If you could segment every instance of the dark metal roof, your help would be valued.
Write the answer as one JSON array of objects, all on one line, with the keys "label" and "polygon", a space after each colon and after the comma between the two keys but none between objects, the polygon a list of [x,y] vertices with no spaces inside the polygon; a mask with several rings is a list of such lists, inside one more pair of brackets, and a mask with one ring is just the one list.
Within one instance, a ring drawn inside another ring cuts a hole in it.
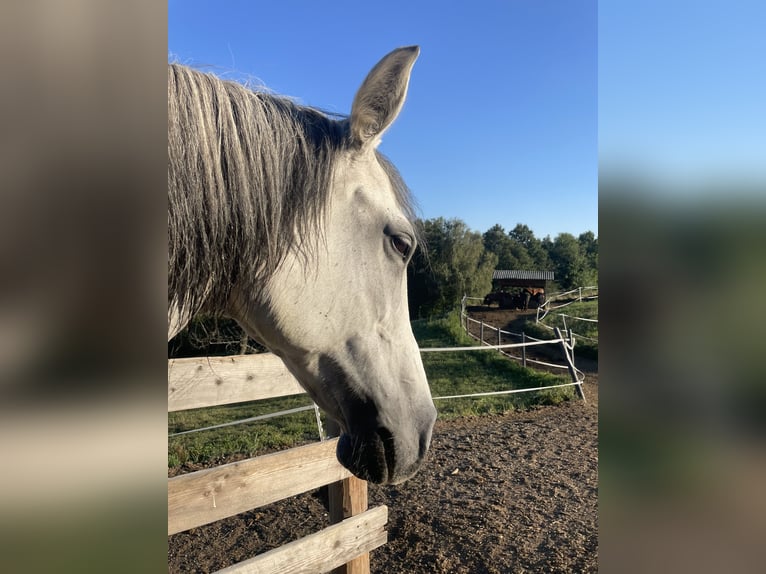
[{"label": "dark metal roof", "polygon": [[516,270],[495,270],[493,273],[493,280],[516,279],[527,280],[554,281],[554,273],[551,271]]}]

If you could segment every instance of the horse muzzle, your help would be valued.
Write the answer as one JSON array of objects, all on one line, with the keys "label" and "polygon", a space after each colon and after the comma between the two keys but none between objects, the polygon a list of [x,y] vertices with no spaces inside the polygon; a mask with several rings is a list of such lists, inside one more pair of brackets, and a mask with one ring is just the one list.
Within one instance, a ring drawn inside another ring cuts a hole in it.
[{"label": "horse muzzle", "polygon": [[402,437],[397,437],[385,427],[354,433],[345,432],[341,434],[336,452],[339,462],[356,476],[364,480],[378,484],[398,484],[412,477],[418,470],[425,459],[430,444],[435,414],[434,410],[434,417],[418,435],[411,440],[406,440]]},{"label": "horse muzzle", "polygon": [[[351,361],[336,359],[328,355],[319,355],[316,367],[317,375],[303,378],[311,383],[305,385],[313,399],[334,421],[332,434],[340,430],[336,452],[338,461],[359,478],[378,484],[398,484],[413,476],[422,465],[429,447],[437,413],[424,375],[398,378],[377,377],[373,382],[361,375]],[[365,354],[357,351],[349,355],[356,356]]]}]

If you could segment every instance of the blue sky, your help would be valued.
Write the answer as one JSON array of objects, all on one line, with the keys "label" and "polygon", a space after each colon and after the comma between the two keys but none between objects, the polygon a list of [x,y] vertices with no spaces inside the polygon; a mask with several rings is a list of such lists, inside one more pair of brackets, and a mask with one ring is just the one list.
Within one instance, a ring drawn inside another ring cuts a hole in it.
[{"label": "blue sky", "polygon": [[693,0],[643,0],[630,2],[602,1],[599,6],[599,153],[602,164],[665,184],[683,201],[710,182],[763,181],[766,176],[766,15],[766,4],[760,0],[705,1]]},{"label": "blue sky", "polygon": [[171,59],[234,79],[256,81],[278,93],[296,97],[302,103],[347,115],[354,95],[368,71],[384,55],[397,46],[416,44],[421,46],[404,109],[379,148],[394,161],[417,198],[423,218],[458,217],[476,231],[484,232],[497,222],[508,230],[518,223],[526,224],[540,237],[566,232],[577,234],[589,230],[597,233],[597,17],[595,0],[507,0],[462,2],[395,0],[380,3],[333,1],[226,2],[169,0],[168,54]]}]

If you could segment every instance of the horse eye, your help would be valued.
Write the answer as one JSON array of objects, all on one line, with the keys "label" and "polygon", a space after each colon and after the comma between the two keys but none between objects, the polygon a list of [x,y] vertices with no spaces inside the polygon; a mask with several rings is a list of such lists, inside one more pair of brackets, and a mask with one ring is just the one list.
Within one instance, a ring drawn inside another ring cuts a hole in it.
[{"label": "horse eye", "polygon": [[409,255],[411,248],[410,243],[404,238],[400,236],[393,236],[391,240],[393,246],[400,255],[405,258]]}]

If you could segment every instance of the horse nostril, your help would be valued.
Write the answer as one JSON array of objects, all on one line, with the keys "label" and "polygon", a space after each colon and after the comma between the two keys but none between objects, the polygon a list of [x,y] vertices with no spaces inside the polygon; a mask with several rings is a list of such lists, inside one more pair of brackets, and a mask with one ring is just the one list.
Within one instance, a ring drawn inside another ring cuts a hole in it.
[{"label": "horse nostril", "polygon": [[386,427],[379,427],[376,432],[381,442],[381,444],[386,463],[388,477],[391,478],[396,467],[396,451],[393,434]]}]

